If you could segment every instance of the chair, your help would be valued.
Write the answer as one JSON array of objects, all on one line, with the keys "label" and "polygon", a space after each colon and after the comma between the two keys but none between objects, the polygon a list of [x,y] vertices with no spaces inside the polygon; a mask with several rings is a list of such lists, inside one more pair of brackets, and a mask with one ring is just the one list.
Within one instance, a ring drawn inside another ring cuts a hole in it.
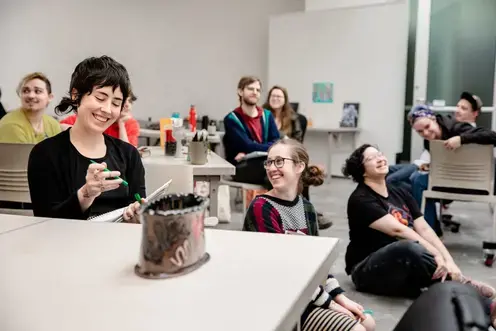
[{"label": "chair", "polygon": [[27,168],[29,155],[34,145],[32,144],[22,144],[0,143],[0,171],[0,201],[27,203],[31,202],[30,198],[28,181],[27,176]]},{"label": "chair", "polygon": [[430,146],[431,160],[428,189],[423,192],[422,203],[422,210],[424,212],[427,198],[489,203],[493,217],[493,228],[491,242],[483,242],[483,249],[485,249],[485,264],[490,267],[494,261],[494,249],[496,249],[496,214],[494,210],[496,203],[496,198],[494,195],[494,168],[493,145],[477,145],[475,144],[465,145],[454,151],[447,150],[444,146],[442,141],[431,141]]}]

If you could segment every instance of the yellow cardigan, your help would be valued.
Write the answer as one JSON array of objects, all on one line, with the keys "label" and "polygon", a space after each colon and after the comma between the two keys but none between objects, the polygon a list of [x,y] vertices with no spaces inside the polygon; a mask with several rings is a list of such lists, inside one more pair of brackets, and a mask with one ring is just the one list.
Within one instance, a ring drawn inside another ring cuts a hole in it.
[{"label": "yellow cardigan", "polygon": [[54,136],[61,132],[60,124],[53,118],[47,115],[43,114],[43,121],[44,133],[36,133],[33,128],[22,109],[17,109],[7,113],[0,121],[0,143],[22,143],[35,144],[45,139],[46,138]]}]

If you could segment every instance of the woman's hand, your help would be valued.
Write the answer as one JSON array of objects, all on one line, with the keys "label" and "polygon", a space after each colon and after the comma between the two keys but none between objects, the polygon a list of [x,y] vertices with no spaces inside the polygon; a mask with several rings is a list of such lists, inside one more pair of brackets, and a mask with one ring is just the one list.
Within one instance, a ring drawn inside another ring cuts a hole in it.
[{"label": "woman's hand", "polygon": [[435,256],[435,260],[437,265],[437,268],[434,273],[432,277],[433,280],[440,279],[441,279],[441,282],[444,282],[448,274],[448,268],[445,260],[440,254]]},{"label": "woman's hand", "polygon": [[449,150],[454,150],[458,149],[461,145],[461,138],[460,136],[456,136],[454,137],[447,139],[449,140],[444,141],[444,146]]},{"label": "woman's hand", "polygon": [[246,154],[244,153],[238,153],[235,158],[235,159],[238,163]]},{"label": "woman's hand", "polygon": [[355,318],[355,317],[352,312],[342,306],[336,302],[335,301],[331,301],[329,308],[330,309],[334,311],[342,313],[351,317],[351,318]]},{"label": "woman's hand", "polygon": [[83,197],[93,199],[99,196],[101,193],[112,190],[117,189],[123,181],[122,179],[116,179],[114,178],[120,176],[120,171],[105,171],[107,166],[105,162],[98,164],[90,164],[87,171],[86,178],[86,183],[81,189],[83,192]]},{"label": "woman's hand", "polygon": [[462,275],[461,271],[454,261],[448,261],[446,264],[447,272],[450,276],[452,280],[458,281],[462,279]]},{"label": "woman's hand", "polygon": [[139,209],[140,211],[141,204],[146,203],[146,199],[141,199],[141,203],[139,202],[135,202],[131,204],[124,210],[123,217],[124,221],[130,223],[140,223],[139,216]]},{"label": "woman's hand", "polygon": [[343,294],[340,294],[335,297],[334,301],[335,301],[340,305],[346,309],[351,312],[361,320],[364,320],[366,317],[363,312],[364,310],[363,306],[353,301],[348,298]]}]

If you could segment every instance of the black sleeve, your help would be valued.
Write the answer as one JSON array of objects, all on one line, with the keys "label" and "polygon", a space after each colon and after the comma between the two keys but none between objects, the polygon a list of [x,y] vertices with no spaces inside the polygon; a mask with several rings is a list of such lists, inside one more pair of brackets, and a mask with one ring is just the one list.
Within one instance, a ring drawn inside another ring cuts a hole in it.
[{"label": "black sleeve", "polygon": [[[53,146],[47,140],[46,143],[42,143],[35,146],[31,152],[28,163],[28,181],[33,211],[34,216],[43,217],[75,219],[86,219],[89,217],[90,209],[83,213],[77,196],[77,191],[72,192],[69,196],[62,194],[67,190],[63,190],[58,171],[64,171],[58,168],[53,161],[53,153],[59,153],[61,146]],[[69,174],[60,173],[61,176],[69,176]]]},{"label": "black sleeve", "polygon": [[462,144],[469,144],[471,143],[483,145],[496,145],[496,132],[489,130],[485,128],[479,127],[474,128],[474,127],[467,123],[456,123],[453,129],[460,136]]},{"label": "black sleeve", "polygon": [[415,220],[423,215],[417,202],[408,190],[401,188],[395,188],[395,189],[400,191],[405,204],[408,208],[412,217],[412,220]]},{"label": "black sleeve", "polygon": [[145,170],[141,158],[137,149],[132,146],[128,146],[132,151],[128,151],[131,155],[126,176],[126,177],[130,179],[129,182],[130,203],[136,201],[133,194],[138,193],[142,198],[146,197],[145,174]]},{"label": "black sleeve", "polygon": [[351,227],[353,223],[354,224],[360,224],[364,225],[369,226],[376,221],[381,218],[388,214],[388,212],[384,206],[373,196],[364,192],[360,194],[352,194],[348,201],[348,216]]}]

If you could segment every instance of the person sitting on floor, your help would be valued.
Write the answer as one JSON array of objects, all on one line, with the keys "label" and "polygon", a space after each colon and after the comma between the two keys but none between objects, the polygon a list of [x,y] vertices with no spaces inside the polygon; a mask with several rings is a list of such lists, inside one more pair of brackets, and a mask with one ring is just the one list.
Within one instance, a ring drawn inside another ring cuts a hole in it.
[{"label": "person sitting on floor", "polygon": [[[496,132],[480,127],[474,127],[474,122],[459,122],[456,118],[463,119],[460,115],[461,111],[457,111],[454,119],[451,115],[446,115],[434,114],[430,108],[421,105],[414,108],[408,116],[409,121],[412,127],[424,140],[424,149],[429,151],[429,140],[445,140],[446,148],[453,150],[458,148],[463,144],[468,144],[472,143],[486,145],[496,145]],[[423,191],[428,188],[428,174],[423,173],[412,177],[412,193],[418,205],[421,205]],[[442,236],[442,230],[436,213],[435,200],[427,199],[425,207],[425,218],[428,223],[436,232],[438,236]],[[458,108],[461,108],[462,102],[464,103],[470,94],[462,94],[463,99],[459,102]],[[478,107],[478,98],[473,98],[470,103],[472,107]]]},{"label": "person sitting on floor", "polygon": [[61,128],[58,122],[52,117],[45,114],[46,109],[53,98],[51,83],[45,75],[39,72],[35,72],[25,76],[21,81],[17,89],[17,93],[21,100],[21,108],[8,112],[0,121],[0,142],[5,143],[12,143],[35,144],[45,139],[56,135],[61,132]]},{"label": "person sitting on floor", "polygon": [[103,134],[108,127],[119,117],[129,92],[130,83],[128,73],[124,66],[107,56],[87,58],[77,65],[72,75],[69,90],[69,96],[63,98],[55,110],[59,114],[75,111],[79,117],[73,126],[54,137],[49,138],[38,144],[31,151],[28,164],[28,180],[34,216],[73,219],[85,219],[124,207],[123,217],[126,222],[138,222],[137,214],[140,205],[135,199],[135,193],[145,198],[145,173],[138,150],[131,145],[119,139]]},{"label": "person sitting on floor", "polygon": [[[292,139],[284,139],[273,144],[264,163],[267,174],[273,188],[266,194],[257,196],[252,202],[246,214],[243,229],[245,231],[318,236],[317,216],[313,205],[300,194],[304,185],[318,185],[323,183],[324,175],[320,168],[309,165],[309,156],[302,144]],[[316,289],[309,304],[301,317],[302,330],[306,331],[315,330],[327,331],[364,330],[375,330],[375,322],[371,316],[364,314],[363,307],[349,299],[345,296],[336,279],[329,275],[325,285]]]},{"label": "person sitting on floor", "polygon": [[[264,109],[268,109],[273,115],[281,137],[294,139],[303,144],[304,134],[304,130],[302,127],[300,119],[297,114],[292,108],[289,102],[288,92],[285,88],[275,85],[269,91],[266,102],[263,106]],[[326,229],[332,226],[332,221],[323,215],[323,213],[317,212],[319,229]],[[304,186],[302,194],[306,199],[310,201],[309,192],[309,186]]]},{"label": "person sitting on floor", "polygon": [[[127,142],[131,144],[136,147],[138,146],[138,140],[140,132],[140,127],[139,123],[133,116],[131,111],[134,103],[138,98],[130,91],[121,113],[117,121],[112,124],[104,133],[110,136],[121,139],[122,141]],[[60,121],[62,129],[66,130],[68,128],[73,126],[77,118],[77,113],[64,118]]]},{"label": "person sitting on floor", "polygon": [[225,134],[223,139],[225,148],[226,160],[236,166],[236,174],[233,178],[235,181],[260,185],[268,185],[263,164],[265,157],[260,157],[242,162],[244,157],[250,153],[259,151],[266,152],[272,144],[280,138],[279,132],[275,123],[273,115],[270,111],[257,106],[260,97],[261,89],[261,83],[259,79],[255,77],[248,76],[240,79],[237,91],[241,107],[237,107],[224,118]]},{"label": "person sitting on floor", "polygon": [[357,290],[380,295],[417,297],[425,287],[426,288],[434,283],[448,279],[472,285],[483,297],[492,298],[496,294],[495,289],[483,283],[469,279],[463,274],[444,245],[424,219],[417,204],[409,192],[400,187],[388,185],[385,179],[388,172],[388,160],[375,146],[364,144],[354,151],[346,161],[342,171],[345,176],[351,176],[358,185],[349,198],[347,209],[350,239],[346,254],[346,273],[350,275]]}]

